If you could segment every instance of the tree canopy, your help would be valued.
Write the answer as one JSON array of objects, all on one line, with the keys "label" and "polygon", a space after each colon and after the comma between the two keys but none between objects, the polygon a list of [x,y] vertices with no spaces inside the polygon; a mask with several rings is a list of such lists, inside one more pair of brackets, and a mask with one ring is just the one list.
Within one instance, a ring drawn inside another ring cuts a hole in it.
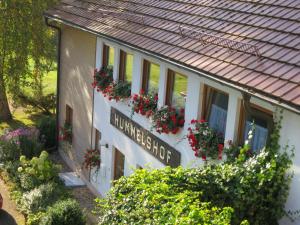
[{"label": "tree canopy", "polygon": [[54,67],[56,47],[55,33],[45,25],[43,17],[43,11],[52,5],[55,4],[56,0],[2,0],[0,3],[0,109],[0,120],[7,120],[11,118],[11,114],[8,106],[7,93],[9,93],[13,100],[17,102],[18,97],[23,96],[23,87],[28,87],[32,88],[34,95],[39,96],[43,95],[43,87],[42,85],[43,75],[49,71]]}]

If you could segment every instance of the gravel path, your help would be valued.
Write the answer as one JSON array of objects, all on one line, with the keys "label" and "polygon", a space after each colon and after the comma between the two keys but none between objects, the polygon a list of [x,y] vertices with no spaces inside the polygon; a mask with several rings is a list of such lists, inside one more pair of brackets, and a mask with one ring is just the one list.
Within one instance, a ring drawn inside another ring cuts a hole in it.
[{"label": "gravel path", "polygon": [[9,198],[9,193],[7,187],[1,179],[0,180],[0,192],[2,196],[4,201],[3,204],[3,208],[4,209],[0,210],[0,225],[25,225],[25,219],[23,215],[16,210],[16,206],[14,202]]}]

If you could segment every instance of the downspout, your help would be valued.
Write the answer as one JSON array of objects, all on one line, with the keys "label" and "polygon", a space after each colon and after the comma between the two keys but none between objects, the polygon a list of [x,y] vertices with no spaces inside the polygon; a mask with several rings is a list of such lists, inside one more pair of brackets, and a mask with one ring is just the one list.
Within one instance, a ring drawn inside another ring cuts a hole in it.
[{"label": "downspout", "polygon": [[[92,117],[91,132],[91,139],[90,148],[93,149],[93,135],[94,131],[93,133],[94,129],[94,103],[95,91],[93,88],[92,103]],[[96,69],[96,66],[95,67]]]},{"label": "downspout", "polygon": [[60,85],[61,64],[61,28],[52,24],[49,23],[49,18],[46,17],[45,20],[46,25],[57,31],[58,35],[58,40],[57,59],[57,84],[56,103],[56,147],[55,145],[56,150],[58,150],[59,136],[59,107]]}]

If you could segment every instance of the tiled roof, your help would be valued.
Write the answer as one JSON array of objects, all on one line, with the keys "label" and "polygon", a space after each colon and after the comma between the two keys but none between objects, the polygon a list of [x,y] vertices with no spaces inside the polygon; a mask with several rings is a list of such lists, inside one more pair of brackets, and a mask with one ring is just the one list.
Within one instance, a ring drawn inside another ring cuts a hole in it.
[{"label": "tiled roof", "polygon": [[[300,110],[300,0],[294,0],[81,0],[62,0],[60,4],[45,12],[46,17],[55,18],[100,34],[108,36],[120,41],[200,71],[225,81],[242,87],[285,103]],[[186,27],[198,32],[244,43],[254,45],[259,49],[260,57],[241,51],[231,51],[223,45],[218,46],[208,41],[204,43],[197,39],[193,38],[189,35],[180,33],[180,26]]]}]

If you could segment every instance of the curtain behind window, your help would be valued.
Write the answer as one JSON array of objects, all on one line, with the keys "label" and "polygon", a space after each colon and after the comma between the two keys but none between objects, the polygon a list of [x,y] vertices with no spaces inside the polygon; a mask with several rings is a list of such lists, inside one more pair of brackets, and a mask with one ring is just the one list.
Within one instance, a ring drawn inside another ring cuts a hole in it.
[{"label": "curtain behind window", "polygon": [[[253,138],[250,144],[251,146],[252,151],[257,152],[261,150],[266,144],[268,136],[268,129],[265,127],[255,124],[255,128]],[[248,134],[251,128],[251,123],[253,122],[247,121],[246,121],[244,137],[244,141],[245,140],[248,138]]]},{"label": "curtain behind window", "polygon": [[211,111],[208,123],[209,123],[209,126],[219,133],[220,133],[223,135],[225,134],[226,126],[227,114],[227,110],[224,109],[215,104],[212,104],[211,109]]}]

